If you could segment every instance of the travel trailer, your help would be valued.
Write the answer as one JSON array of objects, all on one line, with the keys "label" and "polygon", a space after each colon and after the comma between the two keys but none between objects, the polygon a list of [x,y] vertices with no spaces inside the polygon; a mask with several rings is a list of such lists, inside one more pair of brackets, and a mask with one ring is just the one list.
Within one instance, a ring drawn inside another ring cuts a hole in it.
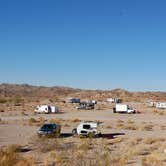
[{"label": "travel trailer", "polygon": [[59,112],[59,108],[55,106],[41,105],[40,105],[36,107],[34,112],[37,113],[43,113],[47,114],[51,113],[55,113]]},{"label": "travel trailer", "polygon": [[160,102],[156,103],[156,108],[162,109],[166,109],[166,102]]},{"label": "travel trailer", "polygon": [[122,99],[114,98],[109,98],[108,97],[107,102],[114,103],[122,103]]}]

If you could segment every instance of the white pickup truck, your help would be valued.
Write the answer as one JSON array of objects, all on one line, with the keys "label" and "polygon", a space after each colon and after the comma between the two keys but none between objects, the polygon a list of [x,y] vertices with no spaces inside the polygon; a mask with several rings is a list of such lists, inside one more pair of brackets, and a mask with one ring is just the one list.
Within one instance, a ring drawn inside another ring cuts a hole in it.
[{"label": "white pickup truck", "polygon": [[116,104],[116,106],[117,107],[113,108],[113,113],[136,113],[136,110],[132,108],[125,104]]}]

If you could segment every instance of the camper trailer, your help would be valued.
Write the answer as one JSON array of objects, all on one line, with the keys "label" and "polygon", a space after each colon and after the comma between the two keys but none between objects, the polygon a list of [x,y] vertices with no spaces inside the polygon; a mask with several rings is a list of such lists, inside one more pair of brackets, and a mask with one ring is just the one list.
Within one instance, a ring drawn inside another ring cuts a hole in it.
[{"label": "camper trailer", "polygon": [[156,103],[156,108],[162,109],[166,109],[166,102],[160,102]]},{"label": "camper trailer", "polygon": [[86,122],[82,122],[76,127],[78,128],[74,128],[72,131],[73,136],[78,135],[82,136],[97,137],[101,136],[101,131],[100,133],[99,127],[100,123],[95,122],[91,121],[84,121]]},{"label": "camper trailer", "polygon": [[59,108],[55,106],[41,105],[40,105],[36,107],[34,112],[37,113],[43,113],[47,114],[51,113],[55,113],[59,112]]},{"label": "camper trailer", "polygon": [[107,102],[114,103],[122,103],[122,99],[114,98],[109,98],[108,97]]}]

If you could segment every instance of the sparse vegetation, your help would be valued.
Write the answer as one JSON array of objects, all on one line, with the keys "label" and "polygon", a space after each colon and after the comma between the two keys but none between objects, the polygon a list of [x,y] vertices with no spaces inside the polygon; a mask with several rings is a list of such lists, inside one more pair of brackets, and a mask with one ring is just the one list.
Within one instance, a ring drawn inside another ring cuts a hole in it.
[{"label": "sparse vegetation", "polygon": [[81,122],[81,120],[79,119],[73,119],[72,122],[75,123]]},{"label": "sparse vegetation", "polygon": [[149,155],[145,157],[142,158],[142,166],[164,166],[165,165],[156,154],[153,154]]},{"label": "sparse vegetation", "polygon": [[0,166],[14,166],[12,165],[19,166],[33,166],[35,165],[35,161],[34,158],[30,157],[32,158],[25,158],[20,155],[19,152],[21,152],[21,146],[15,145],[9,145],[11,146],[1,148],[0,151]]},{"label": "sparse vegetation", "polygon": [[4,98],[0,98],[0,103],[2,104],[3,103],[7,103],[8,101],[8,100]]},{"label": "sparse vegetation", "polygon": [[[0,151],[0,166],[16,165],[17,166],[31,166],[40,164],[44,166],[84,166],[82,165],[91,166],[95,165],[102,166],[118,166],[137,165],[140,161],[143,166],[161,166],[166,165],[166,142],[164,133],[166,129],[165,122],[163,121],[165,113],[164,111],[158,110],[154,113],[154,108],[148,108],[145,104],[133,101],[142,101],[151,96],[157,97],[157,99],[160,99],[160,95],[155,93],[149,94],[132,93],[122,90],[108,91],[88,91],[64,88],[64,87],[47,88],[43,87],[29,87],[26,92],[26,86],[23,90],[18,86],[14,87],[10,92],[6,92],[7,98],[0,97],[1,110],[5,113],[1,113],[2,117],[0,119],[1,129],[6,127],[9,128],[15,126],[16,128],[13,138],[9,136],[12,129],[5,135],[6,131],[1,135],[4,136],[2,144],[8,144],[8,141],[18,142],[22,139],[27,138],[22,142],[32,149],[25,155],[21,146],[13,145],[9,147],[3,147]],[[101,121],[105,124],[101,126],[102,137],[98,138],[86,138],[72,137],[71,132],[73,127],[82,120],[91,119],[99,120],[102,112]],[[102,101],[108,97],[112,97],[112,95],[117,96],[128,102],[143,113],[139,115],[121,114],[113,114],[110,110],[114,106]],[[99,100],[97,107],[101,110],[91,111],[82,111],[80,114],[74,110],[75,105],[69,104],[64,102],[66,97],[71,94],[77,97],[84,99],[89,98]],[[39,138],[35,135],[30,142],[28,137],[35,133],[38,128],[47,120],[47,122],[61,124],[62,128],[62,133],[60,138]],[[56,103],[63,112],[59,114],[40,115],[36,113],[35,117],[32,112],[35,106],[45,103],[54,104]],[[26,156],[31,156],[31,154],[37,156],[37,161],[35,164],[35,158]],[[161,94],[161,98],[166,99],[164,94]],[[15,132],[19,129],[23,130],[17,133]],[[154,133],[158,133],[162,132],[161,136]],[[4,138],[8,140],[5,143]],[[25,129],[25,133],[21,133]],[[20,128],[17,127],[18,123]],[[45,116],[47,118],[41,118]],[[70,116],[68,120],[68,115]],[[160,136],[164,138],[159,138]],[[15,139],[16,136],[18,140]]]},{"label": "sparse vegetation", "polygon": [[154,126],[151,124],[145,124],[141,129],[141,130],[146,131],[152,131]]}]

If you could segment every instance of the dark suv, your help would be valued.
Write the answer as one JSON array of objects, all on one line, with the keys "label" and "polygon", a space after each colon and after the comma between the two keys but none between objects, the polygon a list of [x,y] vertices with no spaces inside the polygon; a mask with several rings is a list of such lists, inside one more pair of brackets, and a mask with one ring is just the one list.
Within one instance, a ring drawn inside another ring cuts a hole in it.
[{"label": "dark suv", "polygon": [[39,129],[37,133],[39,137],[43,136],[58,137],[60,136],[61,129],[60,125],[58,125],[54,123],[48,123],[50,124],[45,124]]}]

